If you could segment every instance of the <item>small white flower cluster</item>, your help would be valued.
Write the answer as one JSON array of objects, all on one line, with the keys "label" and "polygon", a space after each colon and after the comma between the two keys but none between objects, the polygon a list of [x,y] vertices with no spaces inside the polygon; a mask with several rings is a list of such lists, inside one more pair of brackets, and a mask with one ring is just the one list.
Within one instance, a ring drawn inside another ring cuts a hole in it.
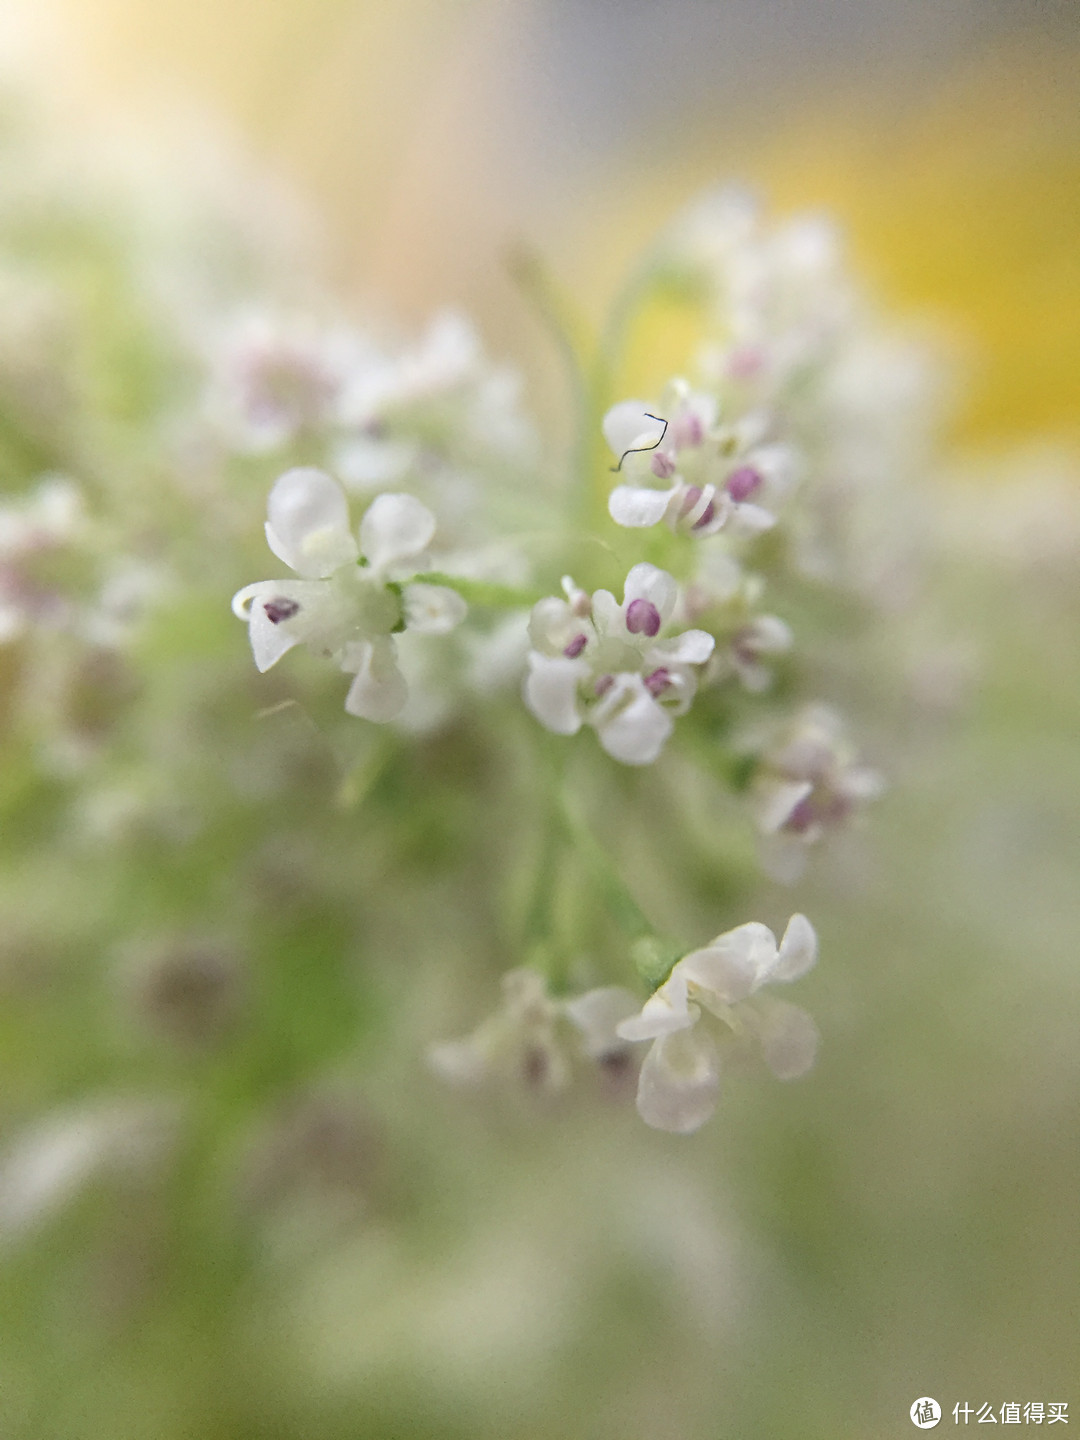
[{"label": "small white flower cluster", "polygon": [[[749,203],[730,194],[684,219],[669,235],[658,273],[687,265],[706,280],[711,331],[692,382],[673,378],[655,402],[626,398],[595,417],[613,458],[604,472],[582,476],[602,533],[583,533],[580,507],[564,527],[501,537],[517,584],[495,583],[450,544],[438,569],[425,555],[437,528],[434,512],[416,496],[385,489],[406,476],[424,479],[423,453],[436,443],[444,456],[512,449],[508,386],[497,383],[465,326],[444,317],[418,350],[392,361],[345,330],[248,333],[233,363],[233,412],[246,417],[248,445],[267,449],[318,437],[348,487],[378,493],[352,534],[345,491],[325,470],[288,469],[269,493],[269,548],[300,578],[260,581],[234,597],[261,671],[301,643],[354,677],[345,704],[351,714],[418,732],[472,706],[497,703],[465,657],[497,637],[504,670],[520,660],[523,703],[544,729],[564,738],[592,728],[604,753],[624,766],[643,767],[658,761],[680,718],[711,778],[740,791],[763,839],[765,870],[786,883],[798,878],[808,846],[845,822],[882,789],[878,775],[858,761],[840,716],[800,695],[797,648],[807,587],[829,582],[849,592],[847,570],[816,563],[813,541],[837,496],[829,467],[857,482],[867,447],[849,439],[874,432],[873,408],[850,384],[852,360],[873,332],[842,272],[833,233],[815,220],[764,233]],[[803,975],[816,960],[817,940],[809,921],[795,914],[779,943],[762,923],[743,924],[703,948],[640,970],[658,987],[641,1010],[629,991],[611,985],[571,998],[553,996],[539,972],[518,968],[505,976],[503,1006],[468,1038],[434,1047],[431,1066],[449,1081],[515,1077],[542,1091],[561,1088],[579,1057],[627,1066],[636,1042],[652,1041],[639,1073],[638,1109],[649,1125],[676,1132],[695,1131],[713,1110],[720,1082],[719,1045],[756,1045],[781,1079],[802,1074],[813,1062],[818,1033],[804,1012],[759,992]],[[562,593],[538,599],[525,589],[546,546],[557,549]],[[429,647],[422,637],[444,637],[466,619],[466,604],[505,613],[493,629],[471,619],[461,638]],[[497,484],[480,492],[481,545],[499,537]],[[629,889],[610,904],[637,938],[649,931]],[[424,490],[439,514],[455,510],[449,488]],[[763,608],[767,586],[794,623]],[[623,577],[622,598],[596,582]],[[608,875],[598,889],[609,896],[623,882]],[[596,843],[577,834],[583,854]]]},{"label": "small white flower cluster", "polygon": [[456,312],[441,313],[414,347],[391,351],[363,332],[337,321],[321,324],[310,318],[261,310],[242,315],[211,343],[213,376],[205,404],[226,442],[242,453],[284,454],[325,463],[351,492],[370,495],[406,484],[439,499],[441,510],[457,519],[477,503],[479,483],[507,464],[524,468],[531,464],[532,435],[518,404],[518,376],[487,361],[472,325]]}]

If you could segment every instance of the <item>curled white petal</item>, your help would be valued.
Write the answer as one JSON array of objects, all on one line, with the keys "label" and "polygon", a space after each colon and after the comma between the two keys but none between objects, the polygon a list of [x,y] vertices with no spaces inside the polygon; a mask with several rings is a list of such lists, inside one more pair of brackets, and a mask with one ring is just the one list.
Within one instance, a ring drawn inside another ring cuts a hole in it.
[{"label": "curled white petal", "polygon": [[346,697],[345,709],[349,713],[377,723],[384,723],[391,720],[401,712],[408,698],[406,682],[398,666],[393,641],[386,636],[373,641],[361,642],[355,649],[356,653],[350,658],[349,669],[356,665],[355,677]]},{"label": "curled white petal", "polygon": [[639,1014],[622,1021],[616,1026],[618,1037],[631,1042],[651,1040],[692,1027],[700,1015],[698,1007],[689,1003],[686,972],[677,963],[668,979],[649,997]]},{"label": "curled white petal", "polygon": [[524,687],[524,700],[532,714],[548,729],[557,734],[569,735],[577,733],[582,724],[577,695],[579,683],[590,675],[590,666],[581,660],[545,656],[534,651],[529,654],[529,670]]},{"label": "curled white petal", "polygon": [[809,1014],[797,1006],[781,1001],[774,1001],[766,1009],[759,1023],[759,1038],[764,1059],[775,1075],[782,1080],[795,1079],[806,1073],[813,1065],[821,1038],[815,1023]]},{"label": "curled white petal", "polygon": [[663,491],[631,486],[619,486],[609,496],[608,507],[610,516],[617,524],[631,528],[646,528],[659,523],[665,516],[675,490]]},{"label": "curled white petal", "polygon": [[330,475],[313,467],[301,467],[285,472],[274,485],[269,496],[266,535],[271,550],[298,574],[309,577],[324,577],[356,558],[358,549],[349,529],[348,502],[342,489]]},{"label": "curled white petal", "polygon": [[647,690],[640,676],[626,677],[632,682],[633,696],[628,703],[623,704],[596,725],[601,744],[608,754],[623,763],[633,765],[644,765],[653,763],[661,752],[674,727],[672,719]]},{"label": "curled white petal", "polygon": [[637,1095],[637,1108],[643,1120],[651,1127],[675,1133],[692,1133],[707,1121],[714,1111],[719,1093],[719,1069],[715,1047],[709,1036],[699,1028],[664,1036],[655,1041],[642,1066]]},{"label": "curled white petal", "polygon": [[776,960],[765,979],[771,982],[791,982],[806,974],[816,962],[818,951],[818,942],[815,930],[810,921],[800,913],[795,913],[790,919],[778,950]]},{"label": "curled white petal", "polygon": [[601,424],[604,436],[615,457],[621,457],[629,450],[656,445],[664,431],[664,423],[649,416],[647,404],[632,399],[618,403],[607,412]]},{"label": "curled white petal", "polygon": [[421,555],[434,536],[436,525],[435,517],[423,503],[411,495],[389,493],[378,496],[367,510],[361,522],[359,535],[361,549],[373,570],[380,572]]},{"label": "curled white petal", "polygon": [[403,594],[405,618],[407,629],[425,634],[440,635],[448,633],[463,621],[467,613],[467,605],[460,595],[449,587],[420,583],[412,583],[404,587]]}]

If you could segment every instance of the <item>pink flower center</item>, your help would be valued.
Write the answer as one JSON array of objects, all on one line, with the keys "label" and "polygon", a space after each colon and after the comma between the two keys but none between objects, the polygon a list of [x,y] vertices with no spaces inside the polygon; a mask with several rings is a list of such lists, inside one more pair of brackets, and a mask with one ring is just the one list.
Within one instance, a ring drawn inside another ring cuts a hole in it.
[{"label": "pink flower center", "polygon": [[587,642],[587,636],[583,633],[578,633],[565,648],[563,654],[568,658],[576,658],[585,649]]},{"label": "pink flower center", "polygon": [[600,698],[610,690],[614,683],[614,675],[608,674],[600,677],[596,682],[594,689],[597,697]]},{"label": "pink flower center", "polygon": [[[700,502],[703,492],[700,486],[692,486],[687,489],[680,508],[680,519],[688,516]],[[710,499],[701,514],[693,523],[691,529],[698,530],[712,522],[716,513],[714,501]]]},{"label": "pink flower center", "polygon": [[653,474],[662,479],[669,479],[675,473],[676,467],[675,459],[669,454],[659,450],[654,453],[651,464]]},{"label": "pink flower center", "polygon": [[662,693],[670,684],[670,673],[666,667],[659,667],[644,678],[644,683],[650,694],[655,697]]}]

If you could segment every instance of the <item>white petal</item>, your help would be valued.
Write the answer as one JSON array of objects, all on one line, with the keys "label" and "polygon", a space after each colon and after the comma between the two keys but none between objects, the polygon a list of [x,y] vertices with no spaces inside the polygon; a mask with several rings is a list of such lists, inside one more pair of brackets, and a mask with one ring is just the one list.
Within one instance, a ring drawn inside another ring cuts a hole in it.
[{"label": "white petal", "polygon": [[736,536],[752,537],[771,529],[777,523],[776,516],[769,511],[748,501],[732,506],[729,523],[729,531]]},{"label": "white petal", "polygon": [[609,755],[623,763],[633,765],[651,764],[659,755],[674,728],[673,720],[649,693],[640,678],[635,676],[637,694],[631,700],[597,725],[600,742]]},{"label": "white petal", "polygon": [[485,1056],[471,1038],[460,1040],[437,1042],[427,1047],[426,1058],[429,1068],[438,1078],[452,1085],[469,1086],[475,1085],[484,1079],[488,1068]]},{"label": "white petal", "polygon": [[309,577],[323,577],[357,558],[356,544],[350,532],[348,505],[344,492],[331,476],[316,468],[305,467],[289,470],[279,478],[271,490],[268,502],[267,540],[271,550],[297,573]]},{"label": "white petal", "polygon": [[[321,581],[286,580],[258,582],[240,591],[233,598],[232,606],[235,614],[248,622],[250,643],[257,668],[261,672],[268,670],[290,649],[304,639],[302,626],[296,623],[313,601],[321,600],[324,587]],[[275,601],[287,607],[290,602],[299,608],[296,617],[272,621],[266,607],[273,606]]]},{"label": "white petal", "polygon": [[786,1002],[773,1001],[762,1015],[759,1026],[759,1037],[765,1061],[776,1076],[783,1080],[798,1078],[811,1068],[816,1057],[820,1036],[813,1019],[802,1009]]},{"label": "white petal", "polygon": [[417,557],[425,550],[435,533],[436,521],[431,511],[416,498],[407,494],[383,494],[376,498],[366,512],[361,522],[359,534],[362,553],[375,571],[383,571],[405,560]]},{"label": "white petal", "polygon": [[608,505],[610,516],[616,523],[625,527],[638,528],[650,527],[660,522],[664,517],[675,490],[664,491],[628,486],[618,486],[610,495]]},{"label": "white petal", "polygon": [[601,635],[617,635],[620,639],[625,638],[626,633],[622,609],[611,592],[602,588],[593,593],[592,600],[592,617],[595,628]]},{"label": "white petal", "polygon": [[624,1020],[617,1025],[616,1032],[622,1039],[634,1042],[654,1039],[692,1027],[700,1015],[698,1007],[688,1003],[687,976],[677,963],[667,981],[646,1001],[639,1014]]},{"label": "white petal", "polygon": [[643,599],[654,605],[659,613],[662,623],[671,616],[679,593],[677,583],[671,575],[655,566],[647,563],[641,563],[632,567],[627,576],[624,588],[624,608],[629,606],[634,599]]},{"label": "white petal", "polygon": [[655,1042],[645,1060],[639,1078],[637,1108],[643,1120],[651,1127],[675,1133],[689,1133],[697,1129],[709,1119],[715,1108],[719,1091],[719,1070],[715,1047],[709,1037],[700,1029],[662,1037]]},{"label": "white petal", "polygon": [[602,425],[604,437],[616,458],[621,458],[629,449],[655,445],[664,431],[663,422],[649,417],[647,404],[637,400],[626,400],[612,407],[605,416]]},{"label": "white petal", "polygon": [[403,592],[405,618],[407,629],[425,634],[440,635],[448,633],[464,620],[467,613],[467,604],[458,593],[448,587],[419,583],[405,585]]},{"label": "white petal", "polygon": [[548,596],[536,603],[531,613],[528,628],[529,638],[536,649],[550,656],[560,656],[576,634],[585,633],[580,619],[576,616],[570,603],[555,596]]},{"label": "white petal", "polygon": [[688,978],[702,988],[704,1004],[711,995],[726,1004],[742,999],[762,983],[761,975],[769,973],[776,962],[777,946],[773,932],[760,922],[748,922],[714,939],[710,944],[694,954],[693,963],[687,967]]},{"label": "white petal", "polygon": [[398,667],[393,642],[387,637],[359,645],[360,664],[345,701],[346,712],[377,723],[385,723],[400,713],[408,698],[406,682]]},{"label": "white petal", "polygon": [[638,1011],[638,1002],[630,991],[621,987],[611,986],[591,990],[566,1002],[564,1007],[566,1015],[582,1033],[585,1051],[591,1058],[601,1058],[621,1049],[621,1040],[616,1027]]},{"label": "white petal", "polygon": [[802,800],[813,791],[813,782],[766,780],[755,786],[752,800],[756,822],[760,830],[766,834],[773,834],[782,827]]},{"label": "white petal", "polygon": [[582,723],[578,708],[578,684],[591,673],[589,665],[580,660],[545,656],[534,651],[529,654],[529,673],[524,684],[524,700],[532,714],[548,729],[558,734],[569,735],[577,733]]},{"label": "white petal", "polygon": [[803,914],[795,913],[790,919],[778,950],[776,960],[765,979],[770,982],[790,982],[799,978],[810,970],[816,962],[818,951],[818,943],[816,933],[810,921]]},{"label": "white petal", "polygon": [[713,636],[704,631],[694,629],[655,644],[648,653],[649,664],[657,656],[657,663],[704,664],[712,655],[715,645],[715,641]]},{"label": "white petal", "polygon": [[778,617],[770,615],[763,615],[756,618],[748,628],[745,638],[748,644],[757,652],[764,655],[785,653],[791,648],[794,638],[790,627]]}]

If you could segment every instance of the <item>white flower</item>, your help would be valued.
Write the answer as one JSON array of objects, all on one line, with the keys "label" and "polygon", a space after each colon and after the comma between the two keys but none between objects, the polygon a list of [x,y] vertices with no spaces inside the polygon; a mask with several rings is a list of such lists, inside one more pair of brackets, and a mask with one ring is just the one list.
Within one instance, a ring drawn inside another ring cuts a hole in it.
[{"label": "white flower", "polygon": [[661,633],[674,611],[678,596],[677,584],[669,574],[645,562],[633,567],[627,576],[622,605],[605,589],[590,598],[565,577],[566,601],[553,596],[535,605],[530,624],[531,650],[523,697],[540,723],[557,734],[571,735],[587,723],[597,730],[603,749],[625,764],[643,765],[655,761],[673,729],[672,716],[686,712],[697,687],[696,668],[708,660],[714,648],[714,638],[700,629],[662,638]]},{"label": "white flower", "polygon": [[751,789],[751,802],[758,827],[771,841],[767,867],[775,878],[788,882],[798,878],[805,862],[805,847],[819,840],[826,832],[848,823],[853,814],[882,793],[885,784],[879,772],[858,763],[841,717],[825,705],[811,705],[802,710],[765,751]]},{"label": "white flower", "polygon": [[[671,381],[660,404],[654,408],[634,399],[622,402],[608,411],[603,423],[605,437],[629,483],[616,486],[609,498],[609,512],[618,525],[643,529],[665,521],[671,529],[708,537],[724,527],[740,537],[751,537],[775,525],[774,509],[786,497],[796,478],[796,454],[789,445],[765,442],[771,420],[762,412],[752,412],[734,423],[717,426],[718,401],[709,394],[691,391],[683,380]],[[668,489],[656,489],[651,480],[671,481]]]},{"label": "white flower", "polygon": [[425,551],[435,532],[435,518],[421,502],[406,494],[382,494],[368,508],[359,526],[359,545],[350,530],[347,499],[337,482],[319,469],[304,468],[288,471],[275,483],[269,498],[266,534],[270,549],[302,578],[297,580],[267,580],[246,587],[233,598],[233,612],[247,621],[257,669],[264,672],[296,644],[304,643],[314,652],[336,660],[342,670],[355,676],[344,706],[351,713],[379,723],[393,719],[405,705],[408,688],[397,664],[393,633],[406,628],[429,634],[443,634],[464,619],[465,603],[454,591],[437,585],[401,583],[423,567]]},{"label": "white flower", "polygon": [[500,1008],[464,1039],[437,1043],[428,1049],[428,1065],[441,1079],[456,1085],[476,1085],[494,1077],[522,1083],[530,1089],[551,1092],[564,1088],[569,1081],[574,1053],[603,1067],[626,1054],[628,1044],[617,1034],[617,1026],[638,1008],[631,992],[618,987],[603,987],[567,1000],[552,997],[541,974],[525,966],[506,973],[502,979],[503,998]]},{"label": "white flower", "polygon": [[652,1127],[685,1134],[699,1128],[713,1113],[721,1085],[717,1027],[700,1024],[704,1012],[720,1021],[728,1035],[753,1035],[758,1041],[767,1064],[780,1079],[797,1078],[813,1065],[818,1037],[812,1019],[797,1007],[774,1001],[766,1005],[749,1003],[765,985],[797,980],[815,964],[818,941],[810,922],[801,914],[792,915],[779,947],[771,929],[757,922],[746,923],[679,959],[664,984],[647,1000],[639,1015],[617,1024],[617,1034],[626,1041],[653,1041],[640,1073],[637,1106],[642,1118]]}]

